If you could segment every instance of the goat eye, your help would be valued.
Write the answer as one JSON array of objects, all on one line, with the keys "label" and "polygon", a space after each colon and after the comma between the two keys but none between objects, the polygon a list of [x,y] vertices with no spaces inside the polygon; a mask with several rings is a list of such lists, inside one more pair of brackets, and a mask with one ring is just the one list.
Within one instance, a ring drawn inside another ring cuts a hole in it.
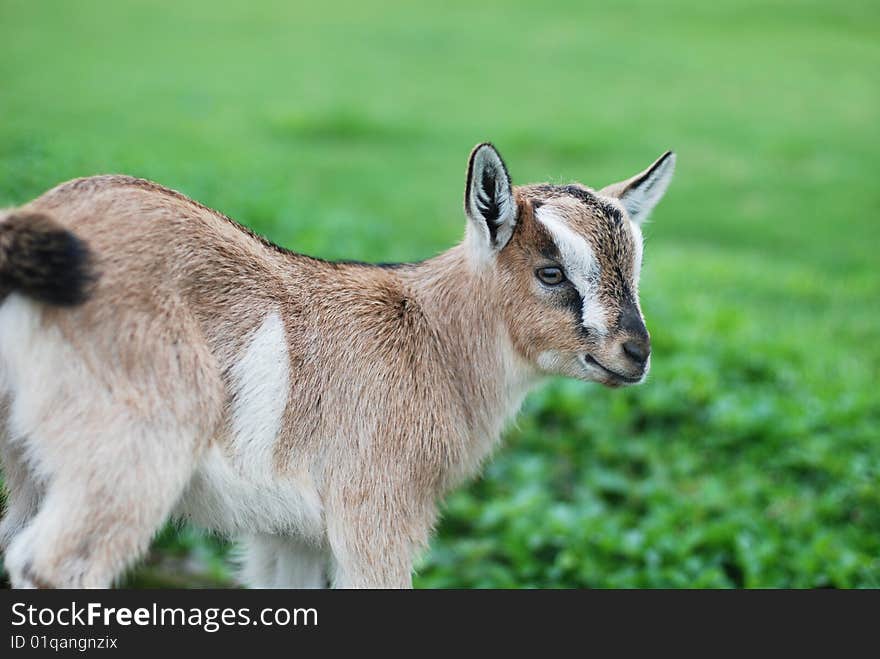
[{"label": "goat eye", "polygon": [[536,273],[537,277],[545,284],[550,285],[557,285],[561,283],[565,280],[565,276],[561,268],[555,267],[545,267],[537,270]]}]

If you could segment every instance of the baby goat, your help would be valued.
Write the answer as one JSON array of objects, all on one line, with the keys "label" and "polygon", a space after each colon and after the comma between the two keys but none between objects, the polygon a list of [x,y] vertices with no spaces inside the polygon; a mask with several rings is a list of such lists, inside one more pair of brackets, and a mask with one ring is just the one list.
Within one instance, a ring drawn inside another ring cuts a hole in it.
[{"label": "baby goat", "polygon": [[0,533],[7,571],[15,587],[107,587],[146,550],[154,533],[173,517],[243,540],[245,583],[260,587],[410,587],[413,557],[427,544],[443,493],[476,474],[530,387],[551,374],[617,386],[640,383],[648,370],[650,346],[637,295],[642,253],[641,224],[665,192],[674,169],[674,154],[666,153],[644,172],[596,192],[579,184],[512,187],[506,167],[492,145],[480,144],[470,153],[465,194],[466,234],[463,243],[425,262],[383,266],[329,262],[283,250],[220,214],[154,182],[123,176],[97,176],[64,183],[21,208],[0,212],[0,442],[9,502]]}]

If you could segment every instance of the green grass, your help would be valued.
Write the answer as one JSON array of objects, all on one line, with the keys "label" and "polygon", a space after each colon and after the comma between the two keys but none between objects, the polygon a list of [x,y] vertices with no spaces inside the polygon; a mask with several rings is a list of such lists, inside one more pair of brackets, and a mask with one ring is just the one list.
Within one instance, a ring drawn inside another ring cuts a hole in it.
[{"label": "green grass", "polygon": [[[562,2],[334,3],[297,7],[288,2],[39,2],[0,0],[0,205],[22,203],[63,179],[101,172],[123,172],[155,179],[237,218],[288,247],[326,257],[389,261],[427,257],[458,241],[463,231],[461,200],[465,159],[472,144],[491,138],[507,159],[516,182],[579,180],[597,186],[632,174],[670,146],[679,153],[677,177],[648,230],[642,300],[656,349],[649,383],[625,392],[558,380],[534,395],[482,480],[448,498],[443,524],[415,582],[420,586],[880,586],[880,279],[876,253],[880,245],[880,5],[873,1]],[[214,575],[224,546],[168,531],[152,556],[206,556]]]}]

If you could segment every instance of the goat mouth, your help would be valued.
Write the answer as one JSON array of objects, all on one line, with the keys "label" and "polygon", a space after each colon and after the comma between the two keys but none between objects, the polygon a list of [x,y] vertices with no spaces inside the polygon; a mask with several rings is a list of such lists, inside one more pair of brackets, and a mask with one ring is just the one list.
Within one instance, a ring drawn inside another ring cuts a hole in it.
[{"label": "goat mouth", "polygon": [[633,377],[622,374],[606,367],[589,354],[584,354],[580,357],[586,365],[595,367],[616,380],[627,383],[632,384],[638,383],[642,380],[643,374],[637,377]]}]

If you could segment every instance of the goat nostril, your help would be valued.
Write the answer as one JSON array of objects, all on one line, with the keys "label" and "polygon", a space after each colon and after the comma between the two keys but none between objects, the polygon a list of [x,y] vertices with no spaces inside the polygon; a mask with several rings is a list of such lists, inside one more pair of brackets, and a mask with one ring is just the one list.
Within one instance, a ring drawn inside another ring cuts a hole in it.
[{"label": "goat nostril", "polygon": [[650,353],[650,347],[647,342],[637,341],[626,341],[623,345],[624,352],[632,359],[640,364],[646,361]]}]

